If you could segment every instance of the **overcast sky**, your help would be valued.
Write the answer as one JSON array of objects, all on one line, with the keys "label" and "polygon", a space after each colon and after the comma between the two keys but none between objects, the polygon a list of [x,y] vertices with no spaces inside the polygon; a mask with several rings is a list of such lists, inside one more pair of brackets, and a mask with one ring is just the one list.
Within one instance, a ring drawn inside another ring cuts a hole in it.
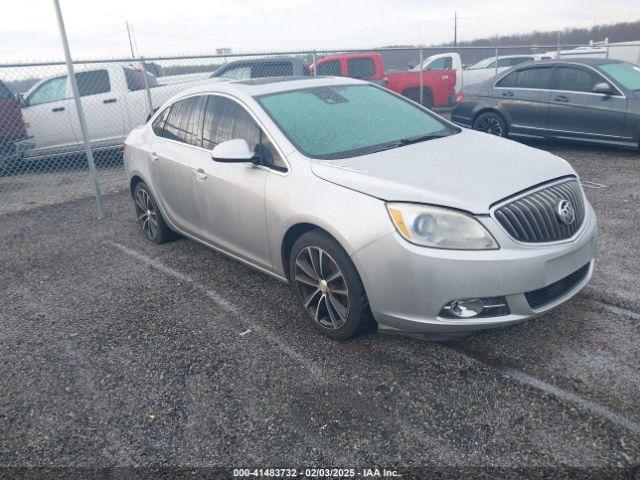
[{"label": "overcast sky", "polygon": [[[536,30],[556,30],[568,27],[589,27],[597,24],[640,19],[640,0],[632,0],[372,0],[70,0],[60,0],[71,44],[72,53],[75,58],[128,56],[129,50],[125,19],[134,25],[139,51],[144,55],[211,53],[217,48],[228,47],[236,51],[265,51],[312,48],[360,48],[394,44],[439,43],[453,40],[453,11],[459,12],[459,39],[466,40],[498,34],[526,32]],[[52,0],[0,0],[0,61],[59,59],[62,55]]]}]

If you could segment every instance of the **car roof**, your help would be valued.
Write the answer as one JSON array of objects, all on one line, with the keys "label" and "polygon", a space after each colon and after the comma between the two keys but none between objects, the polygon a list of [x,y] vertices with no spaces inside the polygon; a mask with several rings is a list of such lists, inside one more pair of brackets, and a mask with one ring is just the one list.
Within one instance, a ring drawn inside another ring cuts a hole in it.
[{"label": "car roof", "polygon": [[288,76],[286,77],[271,77],[246,80],[229,80],[218,78],[213,78],[208,82],[202,85],[188,89],[173,97],[171,101],[182,97],[200,94],[227,93],[232,95],[256,97],[261,95],[302,89],[326,86],[349,85],[366,85],[369,83],[364,81],[345,77],[320,77],[308,76],[296,77]]},{"label": "car roof", "polygon": [[538,61],[533,63],[529,63],[520,65],[517,67],[521,67],[535,65],[540,65],[571,64],[583,65],[592,66],[597,66],[605,64],[618,63],[626,63],[620,60],[597,58],[587,58],[573,57],[572,58],[546,59]]}]

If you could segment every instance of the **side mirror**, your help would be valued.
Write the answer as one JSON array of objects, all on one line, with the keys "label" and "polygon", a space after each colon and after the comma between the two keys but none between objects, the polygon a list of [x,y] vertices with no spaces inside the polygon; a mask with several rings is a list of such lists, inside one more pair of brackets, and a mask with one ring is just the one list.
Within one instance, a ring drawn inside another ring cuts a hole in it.
[{"label": "side mirror", "polygon": [[592,92],[595,93],[607,95],[611,95],[615,93],[613,88],[609,83],[605,82],[600,82],[602,83],[598,83],[593,87]]},{"label": "side mirror", "polygon": [[23,93],[18,93],[16,96],[16,100],[20,106],[21,107],[23,108],[27,106],[27,102],[25,98]]},{"label": "side mirror", "polygon": [[245,139],[234,139],[222,142],[214,147],[212,151],[212,157],[214,161],[226,163],[241,163],[256,162],[258,158],[254,151],[250,149],[248,144]]}]

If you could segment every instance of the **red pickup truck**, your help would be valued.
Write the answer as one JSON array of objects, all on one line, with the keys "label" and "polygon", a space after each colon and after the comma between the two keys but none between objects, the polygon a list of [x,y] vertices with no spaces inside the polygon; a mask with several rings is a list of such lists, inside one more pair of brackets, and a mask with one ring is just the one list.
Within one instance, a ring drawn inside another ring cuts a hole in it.
[{"label": "red pickup truck", "polygon": [[[365,53],[361,54],[348,54],[325,57],[318,60],[311,69],[312,73],[316,68],[316,74],[322,76],[346,76],[370,81],[379,84],[416,102],[420,102],[420,71],[409,71],[403,72],[385,71],[381,55],[377,53]],[[426,70],[422,71],[423,105],[429,108],[453,105],[456,89],[456,70],[449,64],[447,69],[437,70]]]}]

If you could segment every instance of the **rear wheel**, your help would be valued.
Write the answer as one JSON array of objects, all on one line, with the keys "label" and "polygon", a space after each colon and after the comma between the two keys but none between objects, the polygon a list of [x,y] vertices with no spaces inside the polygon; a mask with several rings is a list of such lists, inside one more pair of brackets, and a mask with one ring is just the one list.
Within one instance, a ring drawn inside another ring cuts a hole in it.
[{"label": "rear wheel", "polygon": [[318,230],[313,230],[302,235],[294,244],[289,259],[289,268],[291,285],[299,299],[307,315],[311,320],[314,326],[324,334],[332,338],[342,340],[348,339],[370,324],[370,313],[364,287],[355,266],[343,248],[330,235]]},{"label": "rear wheel", "polygon": [[144,235],[147,239],[157,244],[161,244],[173,239],[176,237],[175,233],[169,228],[164,220],[155,200],[145,182],[138,182],[135,187],[133,195],[137,220],[140,225]]},{"label": "rear wheel", "polygon": [[495,112],[486,112],[479,115],[475,120],[472,127],[476,130],[481,131],[502,137],[507,137],[508,129],[506,123],[501,115]]}]

